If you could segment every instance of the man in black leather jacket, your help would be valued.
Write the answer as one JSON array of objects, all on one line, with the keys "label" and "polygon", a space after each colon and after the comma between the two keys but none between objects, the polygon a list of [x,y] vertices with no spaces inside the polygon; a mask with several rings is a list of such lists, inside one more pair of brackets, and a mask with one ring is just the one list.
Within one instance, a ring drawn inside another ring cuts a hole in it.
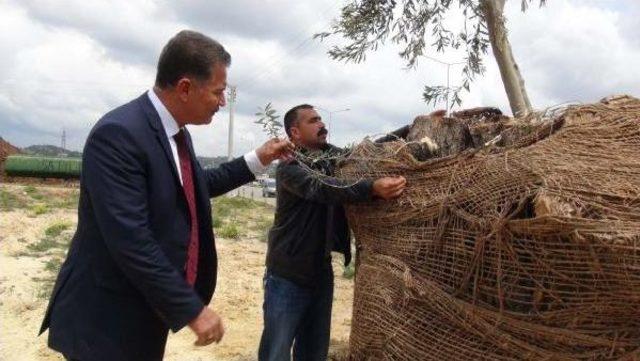
[{"label": "man in black leather jacket", "polygon": [[296,159],[280,163],[276,173],[277,205],[274,224],[269,233],[265,278],[264,327],[259,352],[259,360],[290,360],[292,344],[294,360],[325,360],[328,352],[332,300],[333,296],[333,274],[331,264],[331,251],[335,250],[344,253],[346,265],[350,260],[350,233],[342,204],[369,201],[375,198],[390,199],[398,197],[403,191],[406,181],[403,177],[386,177],[375,180],[361,180],[354,184],[347,184],[333,177],[336,158],[341,155],[342,150],[327,143],[326,138],[328,132],[320,117],[311,105],[303,104],[293,108],[286,113],[284,120],[285,129],[291,141],[297,146],[299,153]]}]

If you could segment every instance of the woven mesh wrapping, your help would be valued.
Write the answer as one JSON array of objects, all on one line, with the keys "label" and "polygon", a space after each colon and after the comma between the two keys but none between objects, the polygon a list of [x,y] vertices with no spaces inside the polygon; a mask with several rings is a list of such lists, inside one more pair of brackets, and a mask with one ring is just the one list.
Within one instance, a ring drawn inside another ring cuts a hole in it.
[{"label": "woven mesh wrapping", "polygon": [[640,101],[629,97],[596,104],[573,106],[532,128],[528,135],[507,148],[491,147],[425,162],[415,161],[402,141],[380,144],[362,142],[340,170],[343,178],[367,178],[398,174],[407,177],[408,187],[397,201],[350,206],[347,212],[357,241],[358,257],[350,347],[350,359],[417,360],[571,360],[640,359]]}]

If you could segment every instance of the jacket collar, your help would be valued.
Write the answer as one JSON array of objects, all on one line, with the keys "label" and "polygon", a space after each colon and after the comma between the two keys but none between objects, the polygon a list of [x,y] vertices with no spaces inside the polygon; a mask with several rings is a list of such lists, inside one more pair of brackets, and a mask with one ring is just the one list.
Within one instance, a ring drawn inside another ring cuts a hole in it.
[{"label": "jacket collar", "polygon": [[158,130],[163,129],[162,123],[158,113],[154,107],[146,91],[136,99],[137,102],[141,107],[145,114],[150,125],[154,130]]},{"label": "jacket collar", "polygon": [[152,88],[147,91],[147,95],[158,115],[165,132],[168,138],[172,138],[174,136],[178,133],[180,129],[177,122],[173,116],[162,102],[155,92]]},{"label": "jacket collar", "polygon": [[168,162],[171,166],[174,178],[178,185],[180,184],[179,174],[177,170],[177,166],[173,156],[173,152],[169,143],[169,139],[164,127],[158,111],[155,107],[150,98],[148,92],[144,92],[137,100],[143,110],[150,125],[156,132],[156,137],[164,152]]}]

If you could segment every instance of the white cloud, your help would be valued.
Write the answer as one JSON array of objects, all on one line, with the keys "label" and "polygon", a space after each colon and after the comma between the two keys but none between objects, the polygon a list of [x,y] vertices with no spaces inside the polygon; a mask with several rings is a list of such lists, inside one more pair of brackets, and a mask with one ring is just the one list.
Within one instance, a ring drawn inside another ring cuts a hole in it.
[{"label": "white cloud", "polygon": [[124,63],[154,63],[160,48],[166,40],[181,28],[181,23],[171,20],[172,13],[155,2],[146,0],[130,1],[123,0],[109,1],[102,0],[98,1],[67,0],[63,1],[32,0],[21,0],[15,3],[25,9],[31,18],[49,28],[61,28],[79,32],[93,39],[109,51],[108,56],[113,57]]},{"label": "white cloud", "polygon": [[43,139],[25,139],[21,146],[43,142],[52,142],[61,132],[64,127],[69,134],[69,146],[75,149],[80,149],[91,126],[99,117],[115,105],[129,99],[150,83],[152,73],[145,69],[121,63],[109,58],[103,46],[84,34],[66,29],[51,28],[30,22],[25,12],[9,9],[12,14],[12,34],[23,34],[15,39],[13,43],[2,42],[1,48],[2,54],[11,54],[11,62],[6,62],[0,71],[0,85],[2,102],[0,108],[3,117],[2,122],[16,126],[40,136],[45,135]]},{"label": "white cloud", "polygon": [[[604,9],[577,1],[550,1],[547,7],[522,14],[515,13],[510,21],[515,50],[529,87],[532,91],[532,102],[535,98],[540,107],[568,101],[592,102],[613,93],[626,92],[638,94],[640,73],[636,65],[640,60],[640,49],[635,47],[622,36],[620,24],[623,14],[614,10]],[[517,26],[513,24],[525,24],[526,26]]]}]

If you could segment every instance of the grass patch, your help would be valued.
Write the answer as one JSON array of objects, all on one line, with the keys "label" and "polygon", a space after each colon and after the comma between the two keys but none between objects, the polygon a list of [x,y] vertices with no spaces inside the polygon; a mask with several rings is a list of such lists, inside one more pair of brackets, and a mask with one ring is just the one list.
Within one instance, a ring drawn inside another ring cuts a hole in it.
[{"label": "grass patch", "polygon": [[71,226],[69,223],[63,222],[58,222],[51,225],[46,229],[45,230],[45,236],[48,237],[58,237],[63,231],[67,229]]},{"label": "grass patch", "polygon": [[49,203],[52,208],[73,209],[77,209],[79,201],[79,190],[74,190],[67,195],[60,197],[51,197],[51,202]]},{"label": "grass patch", "polygon": [[[44,253],[57,248],[61,248],[61,243],[54,238],[50,237],[45,237],[38,242],[27,245],[27,250],[38,253]],[[32,253],[31,256],[38,256]]]},{"label": "grass patch", "polygon": [[237,239],[249,235],[250,232],[257,233],[262,240],[266,240],[266,234],[272,223],[273,211],[273,207],[262,202],[247,198],[239,197],[219,197],[212,203],[213,215],[212,221],[216,234],[222,237]]},{"label": "grass patch", "polygon": [[10,211],[16,209],[25,209],[31,212],[30,216],[35,216],[43,214],[55,209],[77,209],[79,198],[79,189],[60,188],[50,187],[39,187],[32,185],[18,187],[0,187],[0,211]]},{"label": "grass patch", "polygon": [[237,227],[235,223],[227,223],[218,230],[218,235],[224,238],[237,239],[240,237],[240,231],[238,227]]},{"label": "grass patch", "polygon": [[[42,238],[33,243],[29,243],[24,237],[18,238],[18,242],[24,244],[24,248],[12,255],[16,257],[32,257],[39,258],[43,263],[43,270],[38,277],[32,278],[36,286],[35,294],[40,300],[49,298],[57,276],[64,260],[71,236],[67,231],[72,227],[72,223],[68,222],[57,221],[50,224],[44,229]],[[0,187],[0,211],[10,211],[16,209],[24,209],[30,217],[38,216],[59,209],[70,209],[77,208],[79,197],[79,190],[50,187],[40,187],[32,185],[15,187]]]},{"label": "grass patch", "polygon": [[26,202],[22,199],[14,194],[3,188],[4,189],[0,189],[0,210],[5,211],[10,211],[17,208],[22,208],[26,207]]},{"label": "grass patch", "polygon": [[217,229],[222,227],[223,223],[222,219],[218,216],[213,215],[212,224],[214,229]]},{"label": "grass patch", "polygon": [[32,280],[38,283],[38,287],[37,296],[40,299],[45,300],[49,298],[52,292],[55,282],[57,276],[61,268],[63,262],[64,256],[61,254],[57,255],[54,255],[45,262],[44,268],[46,272],[46,276],[42,277],[33,277]]},{"label": "grass patch", "polygon": [[235,209],[250,209],[262,206],[264,203],[252,199],[241,197],[221,197],[216,199],[216,206],[227,207],[231,207]]},{"label": "grass patch", "polygon": [[229,217],[232,214],[233,210],[231,207],[224,203],[220,202],[215,202],[215,206],[212,211],[215,217],[222,219]]},{"label": "grass patch", "polygon": [[273,224],[273,217],[263,217],[255,221],[254,231],[255,230],[260,233],[265,233],[269,231]]},{"label": "grass patch", "polygon": [[43,203],[38,203],[31,206],[30,209],[32,216],[36,216],[41,215],[46,213],[50,210],[48,205]]},{"label": "grass patch", "polygon": [[50,296],[55,283],[56,278],[59,272],[65,257],[65,252],[68,247],[70,240],[70,236],[62,233],[72,225],[64,222],[56,222],[47,227],[44,232],[44,237],[37,243],[28,245],[27,248],[31,253],[26,255],[35,256],[46,256],[44,266],[44,272],[42,277],[33,277],[32,280],[38,284],[37,298],[41,299],[46,299]]},{"label": "grass patch", "polygon": [[240,197],[219,197],[214,201],[213,206],[213,212],[222,218],[223,218],[249,210],[260,208],[264,208],[264,203],[259,202],[251,199]]},{"label": "grass patch", "polygon": [[37,188],[32,185],[28,185],[23,188],[24,192],[32,198],[32,199],[37,200],[42,200],[44,199],[44,195],[39,192]]},{"label": "grass patch", "polygon": [[28,185],[18,188],[4,187],[0,188],[0,210],[5,211],[10,211],[16,209],[27,209],[32,217],[47,213],[55,209],[77,209],[79,198],[79,190],[75,189],[47,187],[39,187],[32,185]]},{"label": "grass patch", "polygon": [[40,256],[46,253],[48,253],[54,250],[66,250],[70,241],[70,237],[61,238],[61,234],[71,226],[71,224],[64,222],[55,222],[45,229],[43,238],[36,243],[28,244],[26,247],[30,253],[22,253],[19,255],[36,256]]},{"label": "grass patch", "polygon": [[45,264],[45,270],[51,273],[56,274],[58,273],[61,267],[62,263],[62,259],[59,257],[52,257],[52,258],[48,260]]},{"label": "grass patch", "polygon": [[58,257],[52,257],[51,259],[47,261],[44,265],[44,269],[47,271],[57,275],[60,271],[60,267],[62,267],[62,258]]},{"label": "grass patch", "polygon": [[254,225],[251,229],[258,234],[259,240],[263,242],[267,242],[268,236],[269,231],[273,225],[273,216],[263,216],[255,221]]}]

